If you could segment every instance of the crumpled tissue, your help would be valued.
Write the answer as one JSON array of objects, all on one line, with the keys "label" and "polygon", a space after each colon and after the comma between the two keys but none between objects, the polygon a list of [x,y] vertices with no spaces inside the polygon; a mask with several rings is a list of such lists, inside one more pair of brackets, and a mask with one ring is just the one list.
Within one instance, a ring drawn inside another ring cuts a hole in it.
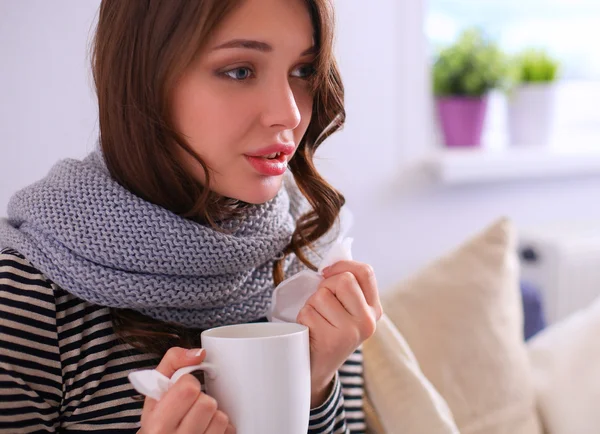
[{"label": "crumpled tissue", "polygon": [[352,260],[352,256],[351,247],[354,239],[346,236],[353,223],[353,216],[345,206],[340,213],[340,225],[337,239],[333,242],[328,250],[319,264],[317,271],[309,270],[302,271],[290,277],[279,284],[275,289],[272,296],[272,301],[270,310],[267,315],[268,320],[274,322],[295,322],[299,312],[313,293],[315,293],[323,279],[322,272],[324,269],[342,260]]}]

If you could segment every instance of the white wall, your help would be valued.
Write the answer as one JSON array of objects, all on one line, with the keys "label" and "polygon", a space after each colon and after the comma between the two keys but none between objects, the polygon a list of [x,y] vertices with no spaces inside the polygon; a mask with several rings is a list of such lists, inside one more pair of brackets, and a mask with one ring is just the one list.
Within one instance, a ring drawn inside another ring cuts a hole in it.
[{"label": "white wall", "polygon": [[[398,186],[403,166],[430,144],[431,128],[428,120],[427,81],[423,69],[424,44],[418,17],[421,12],[418,1],[378,0],[374,2],[343,0],[337,2],[339,23],[338,52],[347,91],[348,122],[344,130],[326,142],[320,154],[320,165],[329,179],[345,193],[356,218],[354,251],[357,259],[372,263],[378,274],[383,289],[502,215],[509,215],[520,225],[536,225],[555,220],[576,218],[600,219],[600,202],[596,199],[600,186],[598,179],[526,183],[453,189],[401,190]],[[9,196],[17,189],[43,176],[58,158],[81,157],[93,147],[96,137],[96,112],[88,70],[87,47],[98,0],[0,0],[0,216],[4,213]]]},{"label": "white wall", "polygon": [[7,201],[14,191],[42,177],[57,159],[68,157],[81,157],[93,147],[97,136],[96,125],[97,118],[92,83],[88,67],[87,46],[92,34],[92,26],[99,0],[0,0],[0,215],[5,215]]},{"label": "white wall", "polygon": [[503,215],[511,217],[519,227],[537,226],[554,221],[573,220],[600,220],[600,179],[563,180],[454,188],[432,187],[425,190],[399,188],[405,166],[419,153],[431,147],[433,133],[429,115],[431,108],[421,100],[428,98],[427,79],[423,73],[424,55],[423,36],[418,17],[422,14],[422,1],[380,0],[368,3],[360,0],[336,1],[339,21],[338,53],[347,89],[348,122],[344,130],[324,145],[321,166],[331,181],[345,193],[356,216],[355,239],[355,258],[372,263],[376,270],[382,289],[413,272],[440,254],[461,243],[464,239]]}]

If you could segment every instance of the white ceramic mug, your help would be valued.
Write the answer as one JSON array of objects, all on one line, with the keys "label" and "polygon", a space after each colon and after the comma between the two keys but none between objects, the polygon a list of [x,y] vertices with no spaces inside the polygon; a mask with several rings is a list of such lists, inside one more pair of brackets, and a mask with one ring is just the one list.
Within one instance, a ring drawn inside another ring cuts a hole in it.
[{"label": "white ceramic mug", "polygon": [[294,323],[270,323],[266,322],[218,327],[204,331],[201,335],[202,346],[206,351],[206,360],[198,365],[182,368],[175,372],[171,379],[173,383],[184,374],[199,370],[205,370],[206,392],[216,400],[220,409],[228,415],[238,434],[306,434],[308,429],[310,406],[310,359],[308,327]]}]

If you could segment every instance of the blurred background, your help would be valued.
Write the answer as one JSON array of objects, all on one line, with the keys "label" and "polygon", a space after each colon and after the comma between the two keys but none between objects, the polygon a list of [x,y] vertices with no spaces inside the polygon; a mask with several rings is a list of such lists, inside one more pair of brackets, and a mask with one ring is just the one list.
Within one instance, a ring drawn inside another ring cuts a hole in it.
[{"label": "blurred background", "polygon": [[[345,194],[356,221],[353,229],[355,258],[373,264],[383,292],[502,216],[510,217],[522,234],[520,253],[523,260],[523,279],[561,295],[579,285],[577,304],[585,304],[600,283],[595,264],[600,260],[600,112],[600,53],[596,47],[600,34],[600,3],[596,0],[439,0],[337,0],[337,54],[346,88],[347,122],[345,129],[327,141],[319,152],[319,166],[327,178]],[[100,0],[0,0],[0,215],[4,215],[8,199],[18,189],[42,177],[59,158],[83,156],[96,145],[97,117],[89,67],[88,48]],[[551,305],[549,315],[562,316],[560,309],[572,309],[564,303]]]}]

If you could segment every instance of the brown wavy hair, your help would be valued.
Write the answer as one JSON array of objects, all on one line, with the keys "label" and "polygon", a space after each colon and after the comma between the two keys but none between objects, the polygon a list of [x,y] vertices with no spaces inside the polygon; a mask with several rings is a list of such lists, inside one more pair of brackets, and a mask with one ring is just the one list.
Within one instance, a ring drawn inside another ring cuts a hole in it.
[{"label": "brown wavy hair", "polygon": [[[98,100],[100,145],[112,177],[127,189],[145,200],[165,208],[185,218],[218,228],[219,221],[233,217],[248,205],[219,195],[210,190],[209,168],[189,146],[174,126],[169,103],[171,94],[178,79],[198,54],[219,23],[241,4],[241,0],[102,0],[92,50],[92,70]],[[333,55],[334,20],[332,0],[305,0],[312,18],[317,54],[312,82],[314,98],[311,122],[289,166],[297,184],[313,210],[300,218],[284,255],[294,254],[310,268],[315,269],[302,252],[304,248],[309,247],[333,226],[345,201],[344,197],[320,176],[313,163],[314,153],[323,141],[342,126],[345,120],[343,84]],[[130,310],[112,309],[114,330],[120,338],[144,351],[162,355],[171,346],[198,346],[199,331],[157,321]],[[201,164],[206,174],[206,181],[202,184],[186,171],[178,156],[177,147],[181,147]],[[283,279],[283,258],[275,262],[273,277],[275,285]]]}]

